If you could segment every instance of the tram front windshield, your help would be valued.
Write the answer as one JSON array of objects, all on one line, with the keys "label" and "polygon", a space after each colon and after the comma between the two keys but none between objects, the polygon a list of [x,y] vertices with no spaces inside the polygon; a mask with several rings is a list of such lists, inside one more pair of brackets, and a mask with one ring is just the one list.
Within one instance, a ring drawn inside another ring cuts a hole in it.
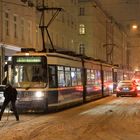
[{"label": "tram front windshield", "polygon": [[47,69],[46,65],[47,62],[46,57],[42,56],[21,56],[17,57],[13,57],[13,67],[12,72],[13,70],[13,76],[12,80],[13,84],[15,87],[24,88],[34,88],[45,87],[47,83]]}]

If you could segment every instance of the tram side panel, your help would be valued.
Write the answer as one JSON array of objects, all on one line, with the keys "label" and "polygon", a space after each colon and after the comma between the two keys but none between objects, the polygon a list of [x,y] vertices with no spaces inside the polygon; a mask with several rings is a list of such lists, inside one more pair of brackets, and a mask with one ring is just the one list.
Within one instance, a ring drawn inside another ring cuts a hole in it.
[{"label": "tram side panel", "polygon": [[100,68],[101,70],[100,63],[97,63],[93,61],[85,61],[86,77],[86,101],[89,101],[100,98],[102,97],[101,82],[101,73]]},{"label": "tram side panel", "polygon": [[[110,91],[109,86],[111,83],[111,68],[107,65],[103,65],[101,70],[101,63],[90,60],[84,60],[84,66],[80,58],[68,56],[60,54],[44,54],[43,57],[37,56],[41,54],[35,53],[33,58],[31,54],[31,56],[26,57],[23,56],[16,59],[16,61],[14,69],[19,72],[14,77],[19,81],[14,83],[17,85],[19,94],[18,105],[19,107],[23,106],[23,109],[36,109],[34,108],[46,110],[48,106],[48,108],[65,108],[69,106],[73,106],[77,104],[83,103],[84,97],[85,96],[86,101],[90,101],[96,99],[109,95]],[[27,68],[32,68],[32,71],[37,67],[36,74],[39,74],[39,70],[42,73],[47,73],[47,77],[42,74],[42,79],[46,78],[40,82],[35,82],[30,79],[35,73],[29,73]],[[45,69],[43,64],[42,66],[42,59],[45,64]],[[83,78],[85,78],[85,82],[83,86]],[[21,73],[24,77],[24,79],[20,75]],[[83,77],[83,71],[85,76]],[[47,58],[45,60],[44,56]],[[85,90],[85,93],[82,91]],[[35,59],[36,61],[32,61]],[[29,64],[29,60],[31,61]],[[37,60],[40,62],[36,62]]]},{"label": "tram side panel", "polygon": [[65,59],[60,57],[49,57],[48,60],[48,64],[49,73],[48,75],[49,79],[48,98],[48,104],[50,108],[53,107],[65,107],[62,105],[69,106],[70,106],[77,103],[82,103],[83,91],[82,83],[81,66],[81,62],[76,60]]},{"label": "tram side panel", "polygon": [[103,81],[103,87],[102,85],[103,91],[102,89],[103,93],[103,96],[107,96],[113,93],[113,77],[112,70],[113,70],[111,65],[103,64],[102,65],[103,79],[102,77]]}]

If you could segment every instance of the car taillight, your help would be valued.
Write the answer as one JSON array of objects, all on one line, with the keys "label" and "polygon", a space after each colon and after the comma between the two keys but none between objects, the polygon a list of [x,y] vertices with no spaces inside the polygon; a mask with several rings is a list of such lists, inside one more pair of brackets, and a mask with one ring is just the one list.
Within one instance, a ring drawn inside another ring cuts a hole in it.
[{"label": "car taillight", "polygon": [[137,89],[135,88],[137,87],[133,86],[130,91],[135,91]]},{"label": "car taillight", "polygon": [[116,90],[118,92],[121,90],[117,87]]},{"label": "car taillight", "polygon": [[76,86],[76,90],[79,91],[83,91],[83,86]]}]

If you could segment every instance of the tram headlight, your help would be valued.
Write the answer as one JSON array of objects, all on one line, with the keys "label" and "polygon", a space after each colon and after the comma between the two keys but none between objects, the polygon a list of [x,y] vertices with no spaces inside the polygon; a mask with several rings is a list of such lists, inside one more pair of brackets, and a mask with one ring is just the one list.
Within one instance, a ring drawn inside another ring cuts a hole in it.
[{"label": "tram headlight", "polygon": [[44,96],[44,92],[38,91],[39,92],[35,92],[35,97],[40,98]]}]

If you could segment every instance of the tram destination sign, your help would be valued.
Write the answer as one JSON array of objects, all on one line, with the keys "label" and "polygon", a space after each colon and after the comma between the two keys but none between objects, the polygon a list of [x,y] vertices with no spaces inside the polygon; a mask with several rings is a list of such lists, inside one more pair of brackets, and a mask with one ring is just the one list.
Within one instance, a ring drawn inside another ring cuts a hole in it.
[{"label": "tram destination sign", "polygon": [[41,61],[41,57],[16,57],[16,62],[19,63],[40,63]]}]

